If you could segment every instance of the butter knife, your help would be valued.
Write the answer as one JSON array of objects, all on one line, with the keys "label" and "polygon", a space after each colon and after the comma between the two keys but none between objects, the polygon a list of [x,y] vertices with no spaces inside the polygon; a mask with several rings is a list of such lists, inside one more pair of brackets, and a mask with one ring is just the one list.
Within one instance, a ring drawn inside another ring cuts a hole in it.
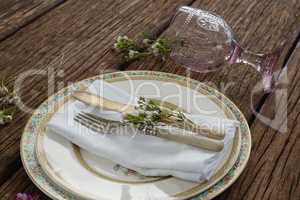
[{"label": "butter knife", "polygon": [[[89,92],[85,91],[75,91],[72,95],[75,99],[94,107],[106,109],[123,113],[125,116],[128,115],[137,113],[135,106],[129,104],[125,104],[107,99],[103,97],[95,95]],[[182,129],[186,129],[192,132],[196,133],[200,136],[207,137],[211,139],[222,140],[224,139],[225,135],[223,131],[216,131],[212,130],[207,127],[199,125],[194,123],[190,120],[184,115],[183,116],[183,122],[179,123],[174,123],[174,120],[170,119],[165,119],[164,122],[167,123],[172,124],[172,125]],[[168,108],[163,108],[166,109]]]}]

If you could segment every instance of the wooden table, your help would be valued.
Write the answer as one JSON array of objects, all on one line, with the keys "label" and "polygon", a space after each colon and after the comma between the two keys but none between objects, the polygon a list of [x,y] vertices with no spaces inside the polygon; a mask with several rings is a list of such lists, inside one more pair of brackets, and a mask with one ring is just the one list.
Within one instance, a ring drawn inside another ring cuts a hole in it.
[{"label": "wooden table", "polygon": [[[224,17],[236,34],[236,39],[245,47],[257,52],[263,52],[272,51],[281,44],[285,44],[278,68],[281,75],[276,90],[269,94],[265,94],[260,90],[253,93],[260,77],[255,71],[247,66],[237,65],[226,67],[219,71],[205,74],[191,73],[192,78],[205,82],[223,91],[228,97],[236,103],[246,116],[252,131],[253,146],[251,155],[248,165],[240,177],[230,188],[215,199],[275,199],[282,200],[291,199],[296,200],[300,199],[300,50],[300,0],[225,0],[85,0],[12,0],[8,1],[0,0],[0,75],[8,82],[9,87],[13,87],[20,74],[33,70],[41,72],[26,78],[19,88],[19,93],[26,106],[36,108],[50,95],[59,89],[62,84],[69,84],[105,72],[123,70],[154,70],[186,75],[187,71],[183,68],[169,61],[164,65],[152,60],[135,62],[121,67],[116,66],[115,56],[110,50],[117,36],[123,34],[134,37],[149,27],[154,24],[160,28],[154,30],[158,37],[166,32],[170,27],[170,18],[179,5],[189,5],[213,11]],[[19,111],[17,116],[12,123],[0,128],[0,199],[13,199],[17,192],[37,193],[41,199],[49,199],[30,182],[22,166],[19,153],[20,139],[24,126],[30,115]],[[275,119],[272,123],[273,128],[265,124],[262,116]],[[44,70],[56,73],[55,79],[48,77]],[[286,133],[279,133],[279,128],[284,129],[286,122],[288,127]]]}]

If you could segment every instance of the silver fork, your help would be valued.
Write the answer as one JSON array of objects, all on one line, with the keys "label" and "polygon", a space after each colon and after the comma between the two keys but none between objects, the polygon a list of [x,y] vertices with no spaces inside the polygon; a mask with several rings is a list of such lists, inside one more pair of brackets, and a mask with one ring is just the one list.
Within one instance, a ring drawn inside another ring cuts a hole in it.
[{"label": "silver fork", "polygon": [[[183,134],[185,130],[179,129],[172,129],[172,133],[168,128],[154,127],[154,131],[152,136],[153,136],[177,142],[212,151],[221,151],[224,145],[222,141],[212,139],[205,137],[199,136],[192,134]],[[113,134],[120,134],[120,132],[125,133],[125,129],[128,130],[128,126],[132,132],[127,134],[133,135],[137,133],[137,129],[133,125],[124,123],[119,121],[115,121],[102,118],[98,116],[88,113],[81,112],[75,116],[74,120],[83,126],[94,131],[98,133]],[[138,133],[142,133],[140,130]]]},{"label": "silver fork", "polygon": [[113,134],[117,134],[119,129],[125,127],[125,124],[119,121],[116,121],[103,118],[97,116],[92,114],[81,112],[77,114],[74,119],[75,121],[89,129],[90,129],[98,133]]}]

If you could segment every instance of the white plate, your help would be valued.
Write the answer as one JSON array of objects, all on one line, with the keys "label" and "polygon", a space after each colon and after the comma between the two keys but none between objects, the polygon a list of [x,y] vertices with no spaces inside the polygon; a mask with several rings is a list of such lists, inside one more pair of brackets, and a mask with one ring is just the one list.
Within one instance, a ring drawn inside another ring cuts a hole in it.
[{"label": "white plate", "polygon": [[[199,194],[206,198],[210,198],[216,195],[225,189],[239,174],[243,168],[249,156],[251,142],[249,130],[245,120],[238,109],[226,98],[211,88],[205,85],[195,81],[188,81],[183,77],[164,73],[140,71],[138,72],[113,73],[80,82],[60,92],[52,97],[46,103],[48,107],[47,111],[39,115],[40,119],[38,123],[34,123],[35,127],[33,132],[35,141],[33,145],[33,151],[37,151],[37,157],[40,165],[38,170],[45,171],[38,176],[50,182],[52,190],[57,190],[62,192],[66,196],[70,196],[76,199],[95,199],[99,200],[106,199],[184,199]],[[185,110],[196,114],[199,108],[206,111],[213,111],[211,115],[214,116],[240,120],[241,126],[237,132],[231,152],[226,161],[219,169],[215,175],[208,181],[199,184],[181,180],[171,177],[144,177],[122,167],[110,161],[92,155],[75,146],[68,141],[54,133],[47,131],[46,127],[47,123],[58,108],[68,101],[70,90],[78,89],[78,87],[87,87],[94,79],[102,78],[123,89],[138,95],[161,99],[166,96],[174,96],[167,101],[183,106]],[[37,176],[32,174],[27,160],[24,157],[22,152],[24,164],[32,178],[36,182]],[[45,184],[36,183],[53,198],[54,192],[49,192],[49,186],[45,187]],[[230,170],[234,175],[227,183],[224,183],[224,177]],[[222,182],[221,188],[214,188],[212,193],[207,194],[203,191],[211,190],[216,183],[220,184],[220,179]],[[202,96],[195,101],[185,97],[196,96]],[[55,194],[55,199],[65,199],[59,195]],[[40,112],[37,111],[31,120],[31,124],[35,119],[35,115]],[[237,168],[233,168],[234,163],[240,163]],[[50,178],[56,184],[51,184]],[[29,147],[22,144],[22,148]],[[239,153],[241,157],[237,160]],[[38,110],[43,109],[42,105]]]}]

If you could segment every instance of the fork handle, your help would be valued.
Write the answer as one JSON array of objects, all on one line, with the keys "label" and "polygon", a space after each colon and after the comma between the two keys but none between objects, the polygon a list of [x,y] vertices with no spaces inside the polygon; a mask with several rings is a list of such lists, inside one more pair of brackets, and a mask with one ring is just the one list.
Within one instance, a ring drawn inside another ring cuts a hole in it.
[{"label": "fork handle", "polygon": [[89,92],[83,91],[75,91],[72,95],[74,98],[78,100],[91,106],[99,108],[103,108],[109,110],[120,112],[124,114],[131,114],[135,112],[135,107],[131,105],[127,104],[123,104],[119,102],[117,102],[104,98],[100,96],[97,96]]}]

